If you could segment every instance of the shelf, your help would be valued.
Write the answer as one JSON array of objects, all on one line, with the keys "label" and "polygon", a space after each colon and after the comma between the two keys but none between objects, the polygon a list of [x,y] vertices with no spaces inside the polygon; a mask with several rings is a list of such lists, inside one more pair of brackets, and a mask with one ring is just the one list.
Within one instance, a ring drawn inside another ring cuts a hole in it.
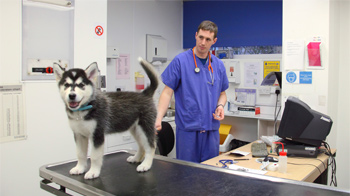
[{"label": "shelf", "polygon": [[[225,119],[220,123],[225,124],[233,125],[232,126],[230,132],[230,134],[234,136],[235,138],[236,139],[244,141],[251,142],[260,139],[261,135],[267,136],[271,136],[275,134],[274,127],[274,115],[261,114],[252,116],[244,115],[240,115],[234,114],[231,112],[226,112],[225,115]],[[277,127],[279,126],[279,122],[281,118],[282,117],[279,117],[277,123]]]},{"label": "shelf", "polygon": [[[252,116],[248,115],[242,115],[234,114],[231,112],[225,112],[225,116],[237,117],[242,118],[248,118],[257,119],[270,121],[274,121],[274,115],[262,114]],[[279,115],[278,120],[282,119],[281,118]]]}]

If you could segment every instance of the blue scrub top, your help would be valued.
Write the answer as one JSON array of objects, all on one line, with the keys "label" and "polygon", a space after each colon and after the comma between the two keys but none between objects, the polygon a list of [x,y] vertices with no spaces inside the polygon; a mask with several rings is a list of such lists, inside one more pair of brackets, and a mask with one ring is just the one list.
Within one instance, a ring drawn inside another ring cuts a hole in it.
[{"label": "blue scrub top", "polygon": [[[174,90],[175,98],[175,122],[177,128],[188,131],[209,130],[218,130],[220,126],[220,122],[214,119],[212,114],[215,113],[217,102],[221,92],[225,91],[229,86],[225,68],[223,62],[213,55],[211,55],[213,74],[208,69],[209,62],[208,61],[203,65],[199,58],[196,56],[197,65],[200,69],[199,73],[194,72],[195,66],[192,50],[188,50],[176,56],[173,60],[167,67],[161,76],[163,83]],[[214,80],[212,85],[212,79]]]}]

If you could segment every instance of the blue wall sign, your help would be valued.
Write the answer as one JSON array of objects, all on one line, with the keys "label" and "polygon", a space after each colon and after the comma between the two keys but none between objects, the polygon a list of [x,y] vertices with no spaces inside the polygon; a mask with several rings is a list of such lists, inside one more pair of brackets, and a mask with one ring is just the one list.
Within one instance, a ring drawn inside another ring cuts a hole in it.
[{"label": "blue wall sign", "polygon": [[300,82],[298,83],[303,84],[312,84],[312,72],[307,72],[303,71],[303,73],[301,70],[299,77],[300,81],[299,79]]},{"label": "blue wall sign", "polygon": [[291,71],[286,74],[286,79],[288,83],[301,84],[312,84],[312,72],[310,71]]},{"label": "blue wall sign", "polygon": [[288,72],[286,75],[286,78],[287,82],[291,83],[295,83],[296,79],[297,81],[297,77],[296,73],[292,72]]}]

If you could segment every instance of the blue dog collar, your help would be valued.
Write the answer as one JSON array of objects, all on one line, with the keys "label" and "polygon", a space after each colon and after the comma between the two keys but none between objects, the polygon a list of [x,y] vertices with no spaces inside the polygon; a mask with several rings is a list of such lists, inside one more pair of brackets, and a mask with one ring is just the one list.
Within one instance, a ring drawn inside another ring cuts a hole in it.
[{"label": "blue dog collar", "polygon": [[74,112],[78,111],[82,111],[90,109],[94,106],[91,105],[85,105],[79,108],[80,109],[72,110],[72,109],[70,110]]}]

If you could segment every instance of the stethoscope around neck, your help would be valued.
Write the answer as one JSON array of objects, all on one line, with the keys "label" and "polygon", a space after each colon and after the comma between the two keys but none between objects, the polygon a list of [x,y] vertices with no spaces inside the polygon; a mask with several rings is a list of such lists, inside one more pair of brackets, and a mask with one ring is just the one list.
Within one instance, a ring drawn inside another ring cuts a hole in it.
[{"label": "stethoscope around neck", "polygon": [[[212,85],[214,84],[214,78],[213,69],[211,65],[211,56],[209,51],[208,53],[209,58],[209,62],[208,69],[210,74],[211,80],[211,82],[207,82]],[[197,73],[201,72],[200,71],[200,69],[197,65],[196,60],[195,53],[194,51],[195,47],[191,50],[193,51],[193,55],[195,66],[195,70],[193,70]],[[211,70],[211,74],[210,72]]]},{"label": "stethoscope around neck", "polygon": [[[195,46],[192,50],[193,52],[193,56],[195,65],[196,69],[195,67],[195,72],[198,73],[200,72],[200,69],[197,65],[195,55],[195,51],[194,53]],[[209,51],[208,53],[209,59],[209,63],[208,70],[212,72],[213,74],[213,69],[211,65],[211,56]]]}]

